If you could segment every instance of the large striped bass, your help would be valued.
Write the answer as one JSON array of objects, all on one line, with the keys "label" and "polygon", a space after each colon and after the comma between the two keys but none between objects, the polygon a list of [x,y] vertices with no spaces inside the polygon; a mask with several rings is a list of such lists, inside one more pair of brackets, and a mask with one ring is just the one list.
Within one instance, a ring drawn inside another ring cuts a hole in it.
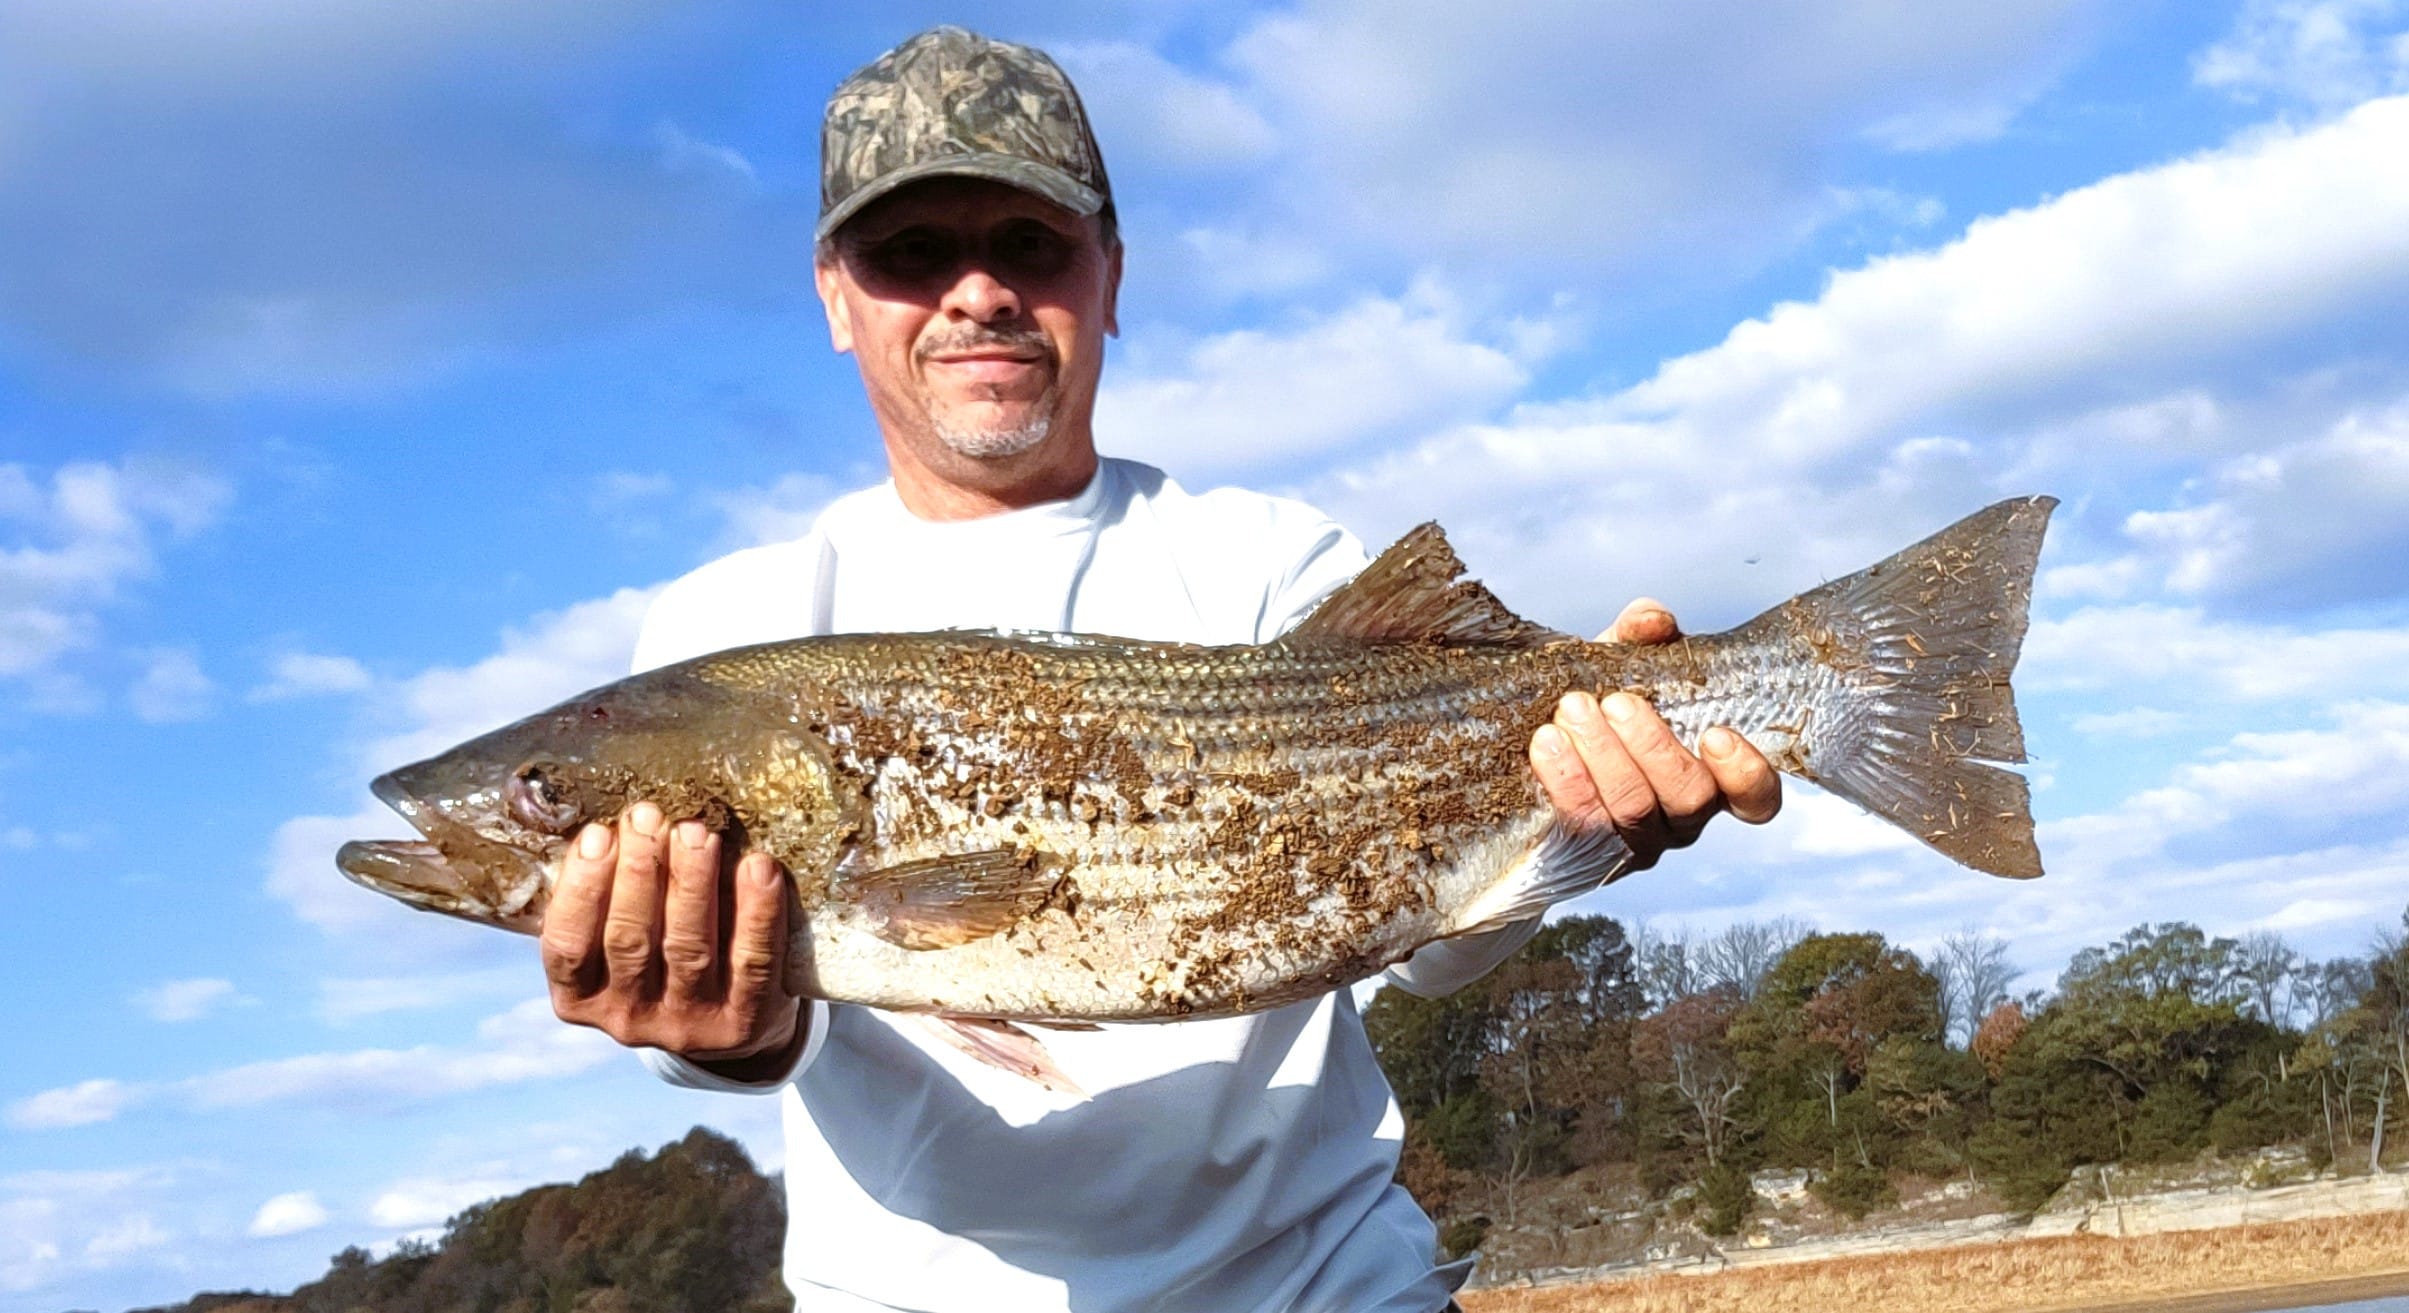
[{"label": "large striped bass", "polygon": [[1718,724],[1739,731],[1779,769],[1849,799],[1965,865],[2001,876],[2040,874],[2024,778],[1991,764],[2025,759],[2009,678],[2026,628],[2030,582],[2053,499],[2035,496],[1994,505],[1868,569],[1804,593],[1727,632],[1650,647],[1589,642],[1521,620],[1470,579],[1435,525],[1410,532],[1278,642],[1210,647],[1081,635],[956,632],[815,637],[728,650],[621,680],[376,780],[373,786],[425,839],[349,843],[337,861],[354,880],[416,906],[532,933],[575,832],[646,798],[778,857],[794,881],[790,984],[807,996],[970,1021],[1075,1023],[1222,1016],[1273,1007],[1361,980],[1433,940],[1519,920],[1626,871],[1630,854],[1614,833],[1560,824],[1527,765],[1528,740],[1567,690],[1629,690],[1648,698],[1686,743]]}]

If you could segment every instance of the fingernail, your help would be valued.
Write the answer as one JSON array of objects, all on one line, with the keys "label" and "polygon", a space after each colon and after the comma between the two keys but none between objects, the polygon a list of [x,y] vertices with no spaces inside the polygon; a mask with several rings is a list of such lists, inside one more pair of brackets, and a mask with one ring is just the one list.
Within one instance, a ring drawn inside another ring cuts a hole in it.
[{"label": "fingernail", "polygon": [[611,846],[612,836],[609,827],[599,824],[588,824],[580,834],[578,841],[578,850],[581,856],[591,859],[603,857]]},{"label": "fingernail", "polygon": [[1533,742],[1535,751],[1543,756],[1550,757],[1560,756],[1566,749],[1568,745],[1563,733],[1551,724],[1540,726],[1535,733]]},{"label": "fingernail", "polygon": [[1732,756],[1738,750],[1739,740],[1736,732],[1724,727],[1716,727],[1709,730],[1700,740],[1701,750],[1708,755],[1720,758]]},{"label": "fingernail", "polygon": [[1637,715],[1640,705],[1639,699],[1628,693],[1618,691],[1604,699],[1602,705],[1606,715],[1619,724],[1630,721]]},{"label": "fingernail", "polygon": [[698,820],[686,820],[678,823],[674,828],[675,839],[681,848],[691,851],[698,851],[705,847],[710,834]]},{"label": "fingernail", "polygon": [[766,886],[773,886],[778,882],[779,872],[776,863],[765,854],[759,853],[749,853],[742,862],[748,877],[757,883]]},{"label": "fingernail", "polygon": [[1577,691],[1565,695],[1560,700],[1558,708],[1559,715],[1568,721],[1577,725],[1595,724],[1597,714],[1597,702],[1594,698]]},{"label": "fingernail", "polygon": [[663,814],[657,806],[648,802],[636,804],[629,814],[629,823],[635,834],[646,837],[653,837],[660,832],[663,822]]}]

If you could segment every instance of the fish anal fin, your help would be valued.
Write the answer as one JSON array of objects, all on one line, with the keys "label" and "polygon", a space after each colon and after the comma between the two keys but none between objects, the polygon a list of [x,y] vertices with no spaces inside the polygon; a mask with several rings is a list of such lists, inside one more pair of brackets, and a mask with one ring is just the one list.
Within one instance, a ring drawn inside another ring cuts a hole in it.
[{"label": "fish anal fin", "polygon": [[1630,870],[1632,851],[1612,826],[1575,824],[1555,818],[1487,892],[1467,904],[1459,916],[1460,925],[1449,934],[1470,934],[1493,930],[1538,916],[1553,904],[1612,882]]},{"label": "fish anal fin", "polygon": [[1436,523],[1426,523],[1406,533],[1349,582],[1330,595],[1286,637],[1290,640],[1349,640],[1363,642],[1427,642],[1456,645],[1536,646],[1565,639],[1569,636],[1518,617],[1477,581],[1463,578],[1463,564]]},{"label": "fish anal fin", "polygon": [[923,1013],[921,1019],[938,1038],[981,1063],[1034,1082],[1047,1089],[1084,1100],[1087,1093],[1062,1071],[1039,1039],[1013,1023],[999,1019]]},{"label": "fish anal fin", "polygon": [[1059,879],[1029,848],[1007,848],[933,857],[885,867],[851,878],[855,898],[871,918],[875,934],[911,951],[957,947],[999,933],[1041,907]]}]

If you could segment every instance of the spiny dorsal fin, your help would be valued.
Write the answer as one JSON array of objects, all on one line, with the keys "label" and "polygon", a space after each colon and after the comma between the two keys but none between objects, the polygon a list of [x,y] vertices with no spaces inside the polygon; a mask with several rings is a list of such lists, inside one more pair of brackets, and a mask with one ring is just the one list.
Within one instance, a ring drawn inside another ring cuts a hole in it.
[{"label": "spiny dorsal fin", "polygon": [[953,947],[998,933],[1040,907],[1060,878],[1027,849],[997,849],[925,859],[889,866],[852,879],[857,899],[872,916],[875,934],[905,949],[926,950]]},{"label": "spiny dorsal fin", "polygon": [[1536,646],[1570,637],[1516,616],[1477,581],[1462,578],[1464,567],[1436,523],[1423,523],[1399,539],[1352,580],[1324,600],[1288,637],[1376,642],[1428,642],[1453,645]]}]

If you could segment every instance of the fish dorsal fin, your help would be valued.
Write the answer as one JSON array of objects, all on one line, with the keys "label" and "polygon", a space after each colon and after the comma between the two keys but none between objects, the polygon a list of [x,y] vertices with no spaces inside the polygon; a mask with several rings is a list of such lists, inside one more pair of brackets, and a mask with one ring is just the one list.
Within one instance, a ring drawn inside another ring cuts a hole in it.
[{"label": "fish dorsal fin", "polygon": [[997,934],[1041,907],[1058,882],[1059,872],[1047,869],[1031,849],[994,849],[906,862],[852,878],[855,894],[880,937],[908,950],[928,950],[953,947]]},{"label": "fish dorsal fin", "polygon": [[1319,605],[1288,637],[1315,640],[1338,639],[1377,643],[1424,642],[1451,645],[1537,646],[1569,637],[1518,617],[1476,580],[1462,578],[1465,568],[1438,525],[1426,522],[1406,534]]}]

